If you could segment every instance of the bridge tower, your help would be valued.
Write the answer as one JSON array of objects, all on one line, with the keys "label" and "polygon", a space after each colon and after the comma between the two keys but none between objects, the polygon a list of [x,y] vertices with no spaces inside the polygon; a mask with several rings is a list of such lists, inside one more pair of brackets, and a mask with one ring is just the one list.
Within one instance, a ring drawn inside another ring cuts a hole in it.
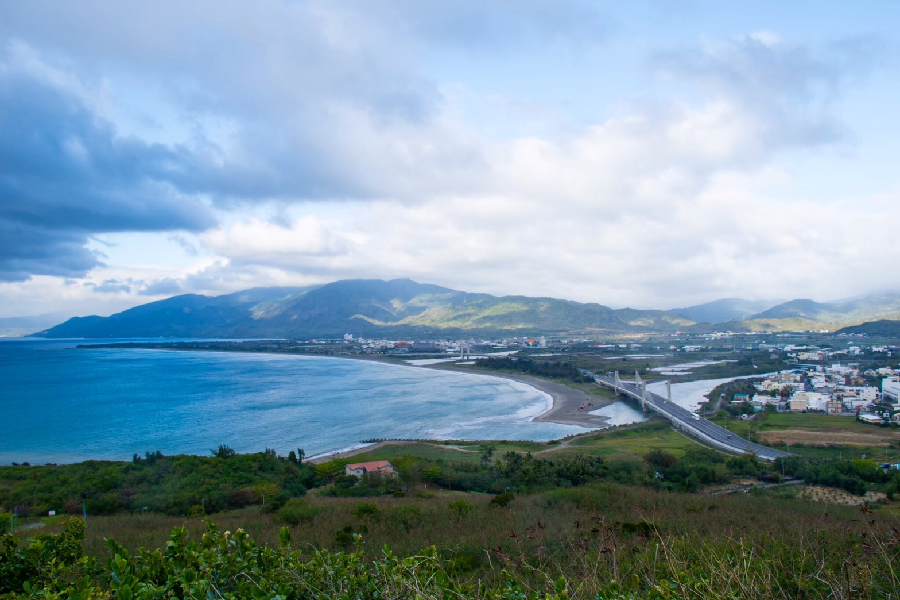
[{"label": "bridge tower", "polygon": [[618,371],[614,371],[614,390],[616,395],[620,394],[619,393],[620,382],[619,375]]},{"label": "bridge tower", "polygon": [[667,400],[672,403],[671,392],[671,384],[669,380],[667,380],[666,383],[667,396]]},{"label": "bridge tower", "polygon": [[641,378],[637,369],[635,371],[635,384],[637,388],[641,391],[641,402],[642,410],[644,413],[648,412],[646,401],[647,400],[646,393],[646,383]]}]

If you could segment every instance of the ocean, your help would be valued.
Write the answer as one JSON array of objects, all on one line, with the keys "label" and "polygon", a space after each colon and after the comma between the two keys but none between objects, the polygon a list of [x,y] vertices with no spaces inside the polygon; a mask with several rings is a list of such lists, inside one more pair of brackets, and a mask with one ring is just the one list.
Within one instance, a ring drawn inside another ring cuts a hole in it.
[{"label": "ocean", "polygon": [[242,453],[273,448],[281,455],[301,447],[310,456],[347,449],[371,438],[477,439],[510,439],[544,441],[586,431],[576,426],[531,421],[550,406],[550,397],[532,386],[488,376],[445,372],[402,365],[339,358],[239,353],[191,352],[133,349],[75,349],[76,345],[90,340],[9,339],[0,341],[0,462],[66,463],[92,459],[129,460],[134,453],[155,452],[205,455],[223,443]]}]

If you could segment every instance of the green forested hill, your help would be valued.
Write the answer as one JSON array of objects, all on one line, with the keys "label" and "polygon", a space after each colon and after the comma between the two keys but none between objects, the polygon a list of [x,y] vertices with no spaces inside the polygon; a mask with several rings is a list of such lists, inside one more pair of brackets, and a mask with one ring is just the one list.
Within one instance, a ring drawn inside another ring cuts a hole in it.
[{"label": "green forested hill", "polygon": [[667,311],[625,309],[615,310],[599,304],[520,296],[497,297],[486,294],[474,294],[402,279],[389,281],[375,280],[344,280],[314,288],[262,288],[219,297],[184,295],[144,305],[107,317],[76,318],[37,334],[44,337],[219,337],[226,338],[339,336],[345,333],[377,337],[488,335],[529,335],[591,330],[616,332],[631,331],[672,331],[692,324],[691,320]]}]

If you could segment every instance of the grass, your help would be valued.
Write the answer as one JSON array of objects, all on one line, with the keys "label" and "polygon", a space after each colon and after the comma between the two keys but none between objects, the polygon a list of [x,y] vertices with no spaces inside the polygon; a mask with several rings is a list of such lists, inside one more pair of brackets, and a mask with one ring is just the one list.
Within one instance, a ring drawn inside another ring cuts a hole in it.
[{"label": "grass", "polygon": [[371,460],[390,460],[403,456],[415,456],[431,461],[444,460],[448,461],[476,463],[481,460],[480,448],[485,444],[494,447],[494,458],[501,456],[506,452],[531,453],[542,458],[549,458],[578,454],[586,454],[594,456],[607,456],[630,461],[642,460],[644,455],[652,449],[662,449],[680,458],[688,448],[697,447],[697,442],[675,431],[665,419],[654,418],[649,421],[638,425],[613,428],[584,434],[563,440],[558,440],[546,443],[523,441],[499,441],[479,442],[463,441],[391,443],[353,457],[352,461],[359,462]]},{"label": "grass", "polygon": [[523,441],[422,441],[418,442],[403,442],[386,444],[352,457],[353,462],[362,462],[374,460],[390,460],[405,456],[415,456],[432,462],[442,461],[476,463],[481,461],[481,446],[490,446],[494,448],[494,457],[499,456],[507,452],[525,453],[529,452],[536,453],[550,449],[558,445],[557,441],[546,443]]},{"label": "grass", "polygon": [[[753,419],[746,421],[730,417],[726,418],[715,417],[710,420],[746,438],[752,438],[758,434],[762,434],[762,442],[766,443],[765,432],[795,431],[816,434],[822,439],[822,445],[814,445],[807,442],[805,437],[802,443],[780,444],[776,446],[787,448],[795,454],[812,458],[844,458],[859,457],[864,453],[879,460],[894,462],[900,461],[900,435],[897,431],[859,422],[852,418],[818,413],[775,413],[761,412]],[[876,441],[879,437],[882,441]]]},{"label": "grass", "polygon": [[573,439],[566,448],[561,449],[558,453],[601,455],[626,460],[642,460],[644,455],[652,449],[662,449],[678,457],[682,456],[688,448],[697,447],[697,442],[676,432],[666,420],[656,418],[642,424],[589,434]]},{"label": "grass", "polygon": [[384,444],[366,452],[353,456],[351,460],[355,462],[363,462],[377,460],[392,460],[402,456],[415,456],[431,461],[437,461],[444,460],[458,462],[478,462],[480,458],[476,449],[471,452],[465,452],[455,448],[444,445],[438,442],[426,442],[395,443]]},{"label": "grass", "polygon": [[[460,494],[364,500],[373,507],[361,512],[359,499],[309,498],[317,510],[315,519],[290,527],[292,546],[310,557],[316,549],[345,550],[347,538],[338,534],[346,529],[363,534],[365,561],[381,560],[385,544],[400,556],[408,556],[432,545],[450,573],[461,582],[480,580],[493,587],[505,584],[508,575],[533,590],[563,579],[570,598],[616,597],[757,598],[881,597],[900,582],[892,567],[900,557],[900,545],[891,528],[900,526],[896,513],[880,509],[861,517],[859,509],[802,502],[782,490],[714,497],[691,494],[673,494],[609,483],[517,496],[507,509],[490,505],[490,495]],[[204,528],[200,519],[187,520],[154,515],[88,518],[86,553],[106,558],[105,538],[112,537],[128,549],[164,547],[173,527],[185,525],[190,531],[189,539],[199,540]],[[281,524],[276,517],[252,508],[218,514],[214,519],[221,529],[234,532],[240,527],[259,543],[277,548]],[[460,501],[469,508],[457,511]],[[612,593],[616,587],[626,595]]]}]

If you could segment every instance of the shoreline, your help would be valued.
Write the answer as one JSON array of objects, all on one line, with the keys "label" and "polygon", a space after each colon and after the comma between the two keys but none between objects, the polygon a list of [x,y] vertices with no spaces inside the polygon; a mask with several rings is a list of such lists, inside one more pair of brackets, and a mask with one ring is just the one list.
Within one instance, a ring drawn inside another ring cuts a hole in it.
[{"label": "shoreline", "polygon": [[[257,351],[251,352],[239,349],[187,348],[154,348],[155,342],[134,344],[136,348],[171,351],[264,354],[291,356],[309,356],[321,358],[344,359],[376,362],[384,364],[485,376],[514,381],[530,386],[549,395],[552,402],[550,408],[531,420],[539,422],[550,422],[565,425],[571,425],[591,429],[609,427],[608,418],[589,413],[612,403],[587,394],[563,383],[542,379],[528,375],[476,370],[461,367],[454,362],[444,362],[432,364],[412,364],[406,359],[391,359],[370,355],[327,355]],[[85,350],[91,347],[120,347],[120,344],[86,344],[77,346]],[[580,406],[588,406],[586,410],[580,410]]]},{"label": "shoreline", "polygon": [[[591,431],[610,427],[609,418],[591,413],[613,403],[570,387],[564,383],[543,379],[528,375],[486,370],[477,370],[459,366],[454,362],[444,362],[432,364],[412,364],[406,359],[397,360],[368,355],[338,355],[299,354],[295,356],[308,356],[322,358],[358,360],[382,363],[386,365],[402,366],[489,377],[521,383],[547,395],[550,399],[550,407],[529,420],[536,422],[547,422],[584,428],[584,433]],[[313,463],[321,462],[335,458],[344,458],[375,449],[383,445],[401,443],[390,440],[373,444],[361,444],[318,455],[307,460]],[[203,352],[250,354],[265,354],[293,356],[289,353],[258,351],[251,352],[241,349],[153,347],[155,342],[134,344],[137,348],[166,351]],[[82,349],[110,347],[104,344],[78,344],[78,348]],[[112,347],[120,347],[115,343]]]},{"label": "shoreline", "polygon": [[[518,382],[532,387],[550,396],[552,404],[550,408],[531,420],[536,421],[578,426],[584,428],[584,432],[574,435],[579,435],[598,429],[610,427],[607,417],[590,414],[590,412],[611,404],[561,383],[546,380],[531,376],[501,372],[482,372],[460,367],[452,363],[443,363],[428,365],[413,365],[406,363],[406,366],[452,372],[481,375]],[[411,442],[399,440],[387,440],[353,447],[317,455],[306,460],[313,465],[335,459],[348,458],[380,449],[385,446],[407,444]],[[423,440],[423,442],[441,442],[446,440]],[[588,410],[580,410],[579,406],[588,406]],[[391,364],[398,364],[391,361],[379,361]],[[365,360],[379,360],[367,357]]]},{"label": "shoreline", "polygon": [[[430,365],[412,365],[420,368],[487,376],[525,384],[549,395],[552,401],[551,407],[531,420],[536,421],[578,426],[591,429],[608,427],[608,418],[590,413],[610,404],[560,382],[551,381],[527,375],[502,372],[478,371],[459,367],[451,363]],[[580,410],[580,406],[588,406],[586,410]]]}]

